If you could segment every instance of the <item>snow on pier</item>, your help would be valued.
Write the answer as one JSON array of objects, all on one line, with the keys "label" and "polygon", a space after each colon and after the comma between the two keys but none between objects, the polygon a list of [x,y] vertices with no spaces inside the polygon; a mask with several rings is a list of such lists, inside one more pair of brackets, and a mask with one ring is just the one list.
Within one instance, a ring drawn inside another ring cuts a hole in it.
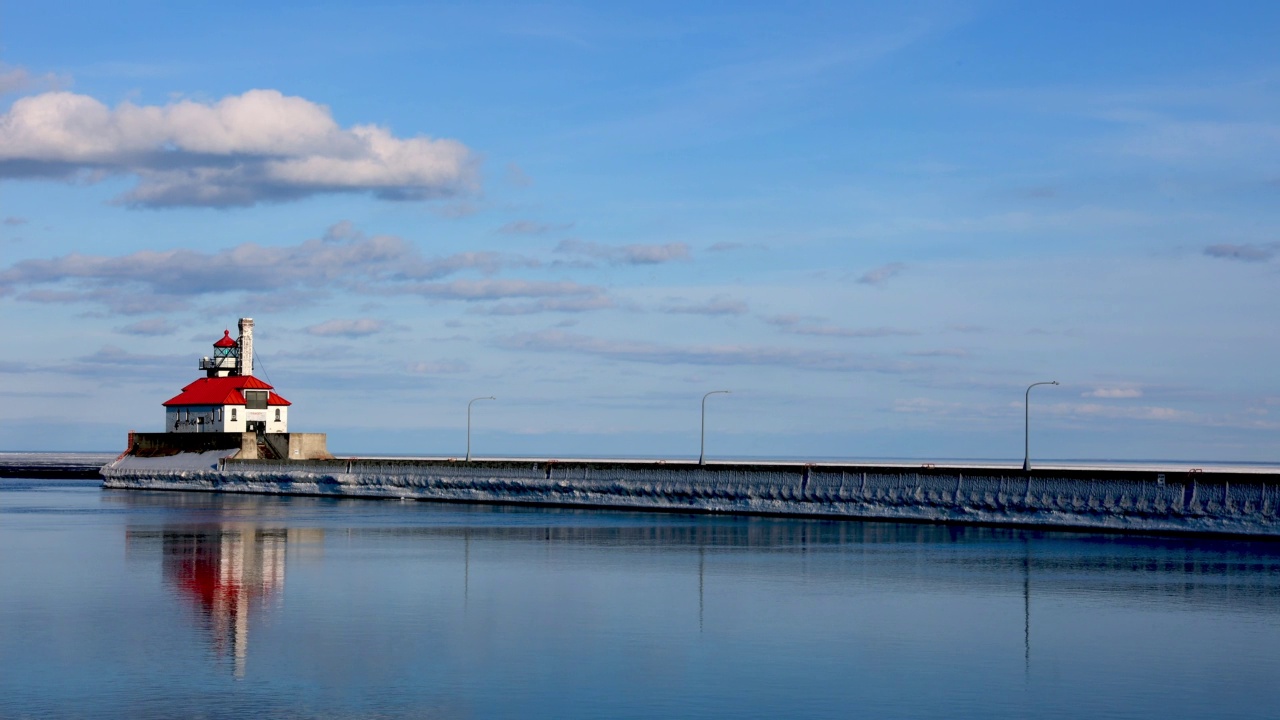
[{"label": "snow on pier", "polygon": [[102,468],[106,488],[187,490],[547,505],[669,511],[760,514],[862,519],[1028,525],[1142,532],[1182,532],[1280,537],[1280,473],[1275,468],[1047,467],[1025,472],[1019,468],[976,465],[916,465],[762,462],[717,462],[597,460],[478,460],[374,458],[291,461],[237,459],[226,453],[189,454],[150,458],[126,456]]}]

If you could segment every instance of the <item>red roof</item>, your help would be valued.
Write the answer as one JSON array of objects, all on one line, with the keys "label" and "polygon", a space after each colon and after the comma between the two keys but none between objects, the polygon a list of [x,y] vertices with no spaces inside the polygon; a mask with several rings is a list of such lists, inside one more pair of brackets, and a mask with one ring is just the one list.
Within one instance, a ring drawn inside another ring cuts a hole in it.
[{"label": "red roof", "polygon": [[[227,377],[201,378],[184,387],[180,394],[162,404],[166,406],[215,405],[246,405],[241,389],[272,390],[272,386],[253,376],[229,376]],[[292,404],[274,392],[270,392],[268,398],[268,406],[287,406]]]},{"label": "red roof", "polygon": [[220,339],[213,344],[215,348],[230,348],[236,346],[236,341],[230,338],[229,334],[229,330],[224,330],[224,337]]}]

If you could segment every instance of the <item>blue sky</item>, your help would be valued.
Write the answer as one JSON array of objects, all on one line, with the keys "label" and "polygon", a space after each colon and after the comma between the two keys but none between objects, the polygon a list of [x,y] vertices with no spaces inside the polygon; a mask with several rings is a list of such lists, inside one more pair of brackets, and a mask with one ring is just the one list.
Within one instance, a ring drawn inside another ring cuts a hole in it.
[{"label": "blue sky", "polygon": [[700,396],[710,389],[734,392],[709,399],[708,454],[818,457],[1021,458],[1025,386],[1054,378],[1063,384],[1033,390],[1033,454],[1053,458],[1280,461],[1277,309],[1280,302],[1280,6],[1273,3],[685,3],[535,4],[222,3],[175,9],[167,3],[7,4],[0,19],[0,294],[0,449],[117,449],[128,430],[160,430],[163,401],[199,374],[195,363],[239,316],[255,317],[261,374],[292,402],[291,429],[326,432],[338,452],[462,453],[467,400],[478,395],[473,442],[479,452],[560,456],[576,454],[697,455]]}]

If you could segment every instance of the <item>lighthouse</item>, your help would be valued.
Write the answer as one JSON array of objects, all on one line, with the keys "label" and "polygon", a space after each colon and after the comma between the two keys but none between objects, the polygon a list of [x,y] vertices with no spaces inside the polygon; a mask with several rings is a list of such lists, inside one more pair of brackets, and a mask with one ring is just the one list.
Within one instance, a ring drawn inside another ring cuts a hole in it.
[{"label": "lighthouse", "polygon": [[253,319],[241,318],[238,325],[239,337],[232,339],[228,330],[213,343],[213,355],[201,358],[198,365],[207,375],[185,386],[180,394],[164,402],[166,433],[253,433],[257,435],[288,433],[288,409],[291,403],[275,392],[273,386],[253,376]]}]

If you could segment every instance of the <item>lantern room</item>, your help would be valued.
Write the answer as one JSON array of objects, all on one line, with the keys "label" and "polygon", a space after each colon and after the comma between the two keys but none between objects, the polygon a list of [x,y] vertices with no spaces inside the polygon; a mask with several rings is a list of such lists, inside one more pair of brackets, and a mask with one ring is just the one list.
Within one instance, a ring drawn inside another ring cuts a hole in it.
[{"label": "lantern room", "polygon": [[207,377],[227,377],[236,373],[240,359],[240,347],[238,342],[230,337],[229,330],[224,330],[224,336],[213,344],[214,352],[213,357],[202,357],[198,368],[207,372]]}]

